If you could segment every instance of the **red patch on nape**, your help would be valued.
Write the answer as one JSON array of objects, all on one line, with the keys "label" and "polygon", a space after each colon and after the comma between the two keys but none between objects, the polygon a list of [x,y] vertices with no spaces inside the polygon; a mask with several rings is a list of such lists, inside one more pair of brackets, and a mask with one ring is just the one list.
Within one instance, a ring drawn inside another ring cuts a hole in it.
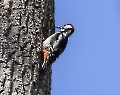
[{"label": "red patch on nape", "polygon": [[72,25],[73,30],[74,30],[74,26]]},{"label": "red patch on nape", "polygon": [[71,24],[69,24],[67,25],[71,25],[73,30],[74,30],[74,26]]}]

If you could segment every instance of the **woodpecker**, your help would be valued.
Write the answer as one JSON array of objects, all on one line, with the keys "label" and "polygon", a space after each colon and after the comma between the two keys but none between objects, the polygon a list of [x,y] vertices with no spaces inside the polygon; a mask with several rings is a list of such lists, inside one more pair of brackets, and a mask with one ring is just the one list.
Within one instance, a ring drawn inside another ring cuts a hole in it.
[{"label": "woodpecker", "polygon": [[56,26],[56,28],[60,29],[60,32],[57,32],[53,34],[44,41],[43,40],[42,49],[42,53],[44,60],[43,65],[42,63],[42,68],[44,69],[51,65],[53,62],[54,64],[54,62],[62,53],[65,49],[68,41],[68,38],[73,34],[74,30],[74,29],[73,25],[69,24],[66,24],[64,25],[60,27],[61,26]]}]

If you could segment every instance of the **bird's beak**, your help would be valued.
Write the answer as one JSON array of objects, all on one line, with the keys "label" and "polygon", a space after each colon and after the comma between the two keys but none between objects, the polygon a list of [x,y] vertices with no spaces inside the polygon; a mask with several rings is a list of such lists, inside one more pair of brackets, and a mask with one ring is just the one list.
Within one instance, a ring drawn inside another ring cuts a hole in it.
[{"label": "bird's beak", "polygon": [[55,28],[61,29],[63,28],[59,26],[55,26]]}]

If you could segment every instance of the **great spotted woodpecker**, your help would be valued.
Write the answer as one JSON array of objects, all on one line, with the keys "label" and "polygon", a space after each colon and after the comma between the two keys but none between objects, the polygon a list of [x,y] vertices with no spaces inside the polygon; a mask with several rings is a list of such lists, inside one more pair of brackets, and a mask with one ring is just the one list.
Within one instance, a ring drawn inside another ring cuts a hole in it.
[{"label": "great spotted woodpecker", "polygon": [[62,27],[58,26],[55,27],[60,29],[60,32],[57,32],[53,34],[44,41],[42,45],[42,53],[44,60],[44,61],[42,65],[43,70],[45,68],[46,68],[52,64],[60,55],[65,49],[68,41],[68,39],[70,36],[74,31],[74,27],[70,24],[67,24],[63,26]]}]

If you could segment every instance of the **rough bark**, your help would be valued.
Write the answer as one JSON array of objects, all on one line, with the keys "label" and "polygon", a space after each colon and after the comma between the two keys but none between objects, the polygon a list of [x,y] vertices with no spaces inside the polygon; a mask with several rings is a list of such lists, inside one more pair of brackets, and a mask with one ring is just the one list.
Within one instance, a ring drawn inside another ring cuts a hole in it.
[{"label": "rough bark", "polygon": [[54,0],[0,0],[0,95],[50,95],[51,85],[51,67],[47,69],[46,73],[45,74],[41,74],[41,65],[43,61],[43,59],[40,52],[41,48],[40,47],[42,42],[49,36],[53,33],[54,33]]}]

